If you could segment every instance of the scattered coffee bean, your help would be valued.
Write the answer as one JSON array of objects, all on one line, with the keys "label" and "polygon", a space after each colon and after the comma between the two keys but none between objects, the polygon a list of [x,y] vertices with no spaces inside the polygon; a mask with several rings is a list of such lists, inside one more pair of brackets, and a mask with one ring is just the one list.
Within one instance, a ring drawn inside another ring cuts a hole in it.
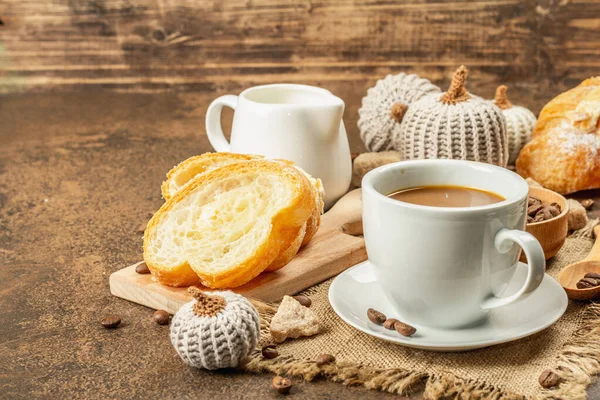
[{"label": "scattered coffee bean", "polygon": [[335,362],[335,358],[333,355],[327,354],[322,354],[318,356],[316,360],[316,364],[317,366],[321,366]]},{"label": "scattered coffee bean", "polygon": [[533,217],[534,216],[541,210],[543,209],[543,208],[542,204],[535,204],[528,207],[527,212],[528,215]]},{"label": "scattered coffee bean", "polygon": [[292,297],[299,302],[302,306],[306,307],[310,307],[312,303],[311,299],[307,296],[303,295],[297,295]]},{"label": "scattered coffee bean", "polygon": [[160,325],[165,325],[169,324],[169,314],[167,311],[163,310],[158,310],[154,313],[153,318],[156,323]]},{"label": "scattered coffee bean", "polygon": [[121,318],[119,316],[115,315],[110,315],[101,319],[100,323],[101,322],[102,326],[108,329],[113,329],[119,326],[121,322]]},{"label": "scattered coffee bean", "polygon": [[562,380],[562,378],[552,371],[550,370],[546,370],[542,372],[542,373],[539,377],[539,383],[542,387],[547,389],[555,386],[559,384]]},{"label": "scattered coffee bean", "polygon": [[528,206],[531,206],[536,204],[540,204],[542,203],[541,200],[535,197],[531,196],[529,196],[528,201]]},{"label": "scattered coffee bean", "polygon": [[394,325],[395,330],[402,335],[407,337],[412,336],[415,332],[416,334],[416,328],[413,327],[409,325],[399,321],[396,321]]},{"label": "scattered coffee bean", "polygon": [[283,377],[279,376],[275,376],[272,381],[271,385],[273,389],[277,390],[278,393],[283,394],[287,394],[289,393],[291,388],[292,388],[292,382],[290,379]]},{"label": "scattered coffee bean", "polygon": [[372,308],[368,308],[367,315],[370,321],[378,325],[382,325],[386,320],[386,316],[382,313]]},{"label": "scattered coffee bean", "polygon": [[389,318],[387,319],[386,319],[383,325],[386,329],[393,330],[395,329],[394,326],[396,322],[400,322],[397,319],[393,318]]},{"label": "scattered coffee bean", "polygon": [[581,201],[582,206],[587,210],[591,209],[592,208],[594,204],[594,200],[592,199],[586,199]]},{"label": "scattered coffee bean", "polygon": [[584,278],[587,278],[600,279],[600,273],[590,272],[591,273],[586,273],[584,276]]},{"label": "scattered coffee bean", "polygon": [[581,280],[577,282],[576,287],[579,289],[586,289],[595,287],[600,286],[600,279],[588,278],[582,278]]},{"label": "scattered coffee bean", "polygon": [[139,274],[149,274],[150,272],[150,271],[146,263],[145,262],[141,262],[143,263],[137,265],[135,269],[135,272]]},{"label": "scattered coffee bean", "polygon": [[271,359],[275,358],[279,356],[279,354],[275,347],[277,347],[274,345],[267,345],[262,347],[262,352],[261,350],[262,356],[266,359]]}]

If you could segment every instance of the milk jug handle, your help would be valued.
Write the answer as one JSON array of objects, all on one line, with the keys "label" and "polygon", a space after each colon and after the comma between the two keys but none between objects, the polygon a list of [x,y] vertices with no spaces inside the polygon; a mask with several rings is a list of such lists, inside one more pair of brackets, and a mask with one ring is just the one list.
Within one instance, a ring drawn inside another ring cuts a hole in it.
[{"label": "milk jug handle", "polygon": [[206,125],[206,132],[210,143],[216,152],[227,152],[231,150],[231,146],[225,137],[221,125],[221,113],[224,106],[230,107],[234,110],[236,109],[238,101],[238,96],[234,95],[224,95],[214,100],[210,105],[207,111],[205,123]]}]

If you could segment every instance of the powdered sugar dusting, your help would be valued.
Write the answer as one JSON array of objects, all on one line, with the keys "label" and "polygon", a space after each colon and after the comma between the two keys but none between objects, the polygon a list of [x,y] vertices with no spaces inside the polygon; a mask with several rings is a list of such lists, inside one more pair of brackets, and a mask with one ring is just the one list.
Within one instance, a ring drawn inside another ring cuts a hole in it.
[{"label": "powdered sugar dusting", "polygon": [[561,131],[561,132],[552,134],[551,141],[557,142],[563,152],[568,153],[573,153],[582,149],[584,147],[591,156],[597,156],[600,148],[600,136],[593,133],[589,133],[569,131]]}]

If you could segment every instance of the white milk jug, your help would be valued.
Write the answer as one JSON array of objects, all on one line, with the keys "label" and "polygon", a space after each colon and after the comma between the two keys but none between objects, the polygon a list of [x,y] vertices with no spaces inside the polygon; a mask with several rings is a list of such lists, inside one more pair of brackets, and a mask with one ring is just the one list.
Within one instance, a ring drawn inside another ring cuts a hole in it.
[{"label": "white milk jug", "polygon": [[[206,116],[206,128],[208,139],[215,150],[230,152],[262,155],[269,158],[280,158],[293,161],[314,177],[321,179],[325,190],[325,209],[329,208],[342,196],[347,192],[351,180],[352,168],[348,140],[342,119],[345,103],[327,90],[311,86],[294,84],[273,84],[253,87],[245,90],[239,95],[227,95],[219,97],[210,104]],[[221,126],[221,111],[224,105],[235,109],[230,142],[225,138]]]}]

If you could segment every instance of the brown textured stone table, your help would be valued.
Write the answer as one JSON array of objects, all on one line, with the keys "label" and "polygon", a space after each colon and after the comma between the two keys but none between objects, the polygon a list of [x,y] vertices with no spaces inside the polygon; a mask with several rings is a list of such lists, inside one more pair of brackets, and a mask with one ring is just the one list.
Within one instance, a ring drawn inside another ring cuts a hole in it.
[{"label": "brown textured stone table", "polygon": [[[207,139],[202,136],[205,98],[198,94],[124,94],[101,92],[52,94],[22,94],[0,96],[0,303],[0,398],[238,398],[261,399],[278,397],[269,389],[271,376],[244,374],[236,371],[206,372],[186,367],[178,358],[168,341],[168,327],[158,325],[152,321],[152,310],[112,297],[109,292],[108,277],[114,271],[141,259],[141,236],[137,229],[161,203],[160,184],[168,168],[190,156],[210,149]],[[320,381],[308,384],[296,382],[293,398],[396,398],[390,395]],[[118,330],[105,330],[98,321],[107,314],[119,314],[124,322]],[[590,392],[590,398],[600,397],[597,385]],[[361,150],[354,136],[351,143],[354,150]],[[581,194],[598,198],[597,192]]]}]

